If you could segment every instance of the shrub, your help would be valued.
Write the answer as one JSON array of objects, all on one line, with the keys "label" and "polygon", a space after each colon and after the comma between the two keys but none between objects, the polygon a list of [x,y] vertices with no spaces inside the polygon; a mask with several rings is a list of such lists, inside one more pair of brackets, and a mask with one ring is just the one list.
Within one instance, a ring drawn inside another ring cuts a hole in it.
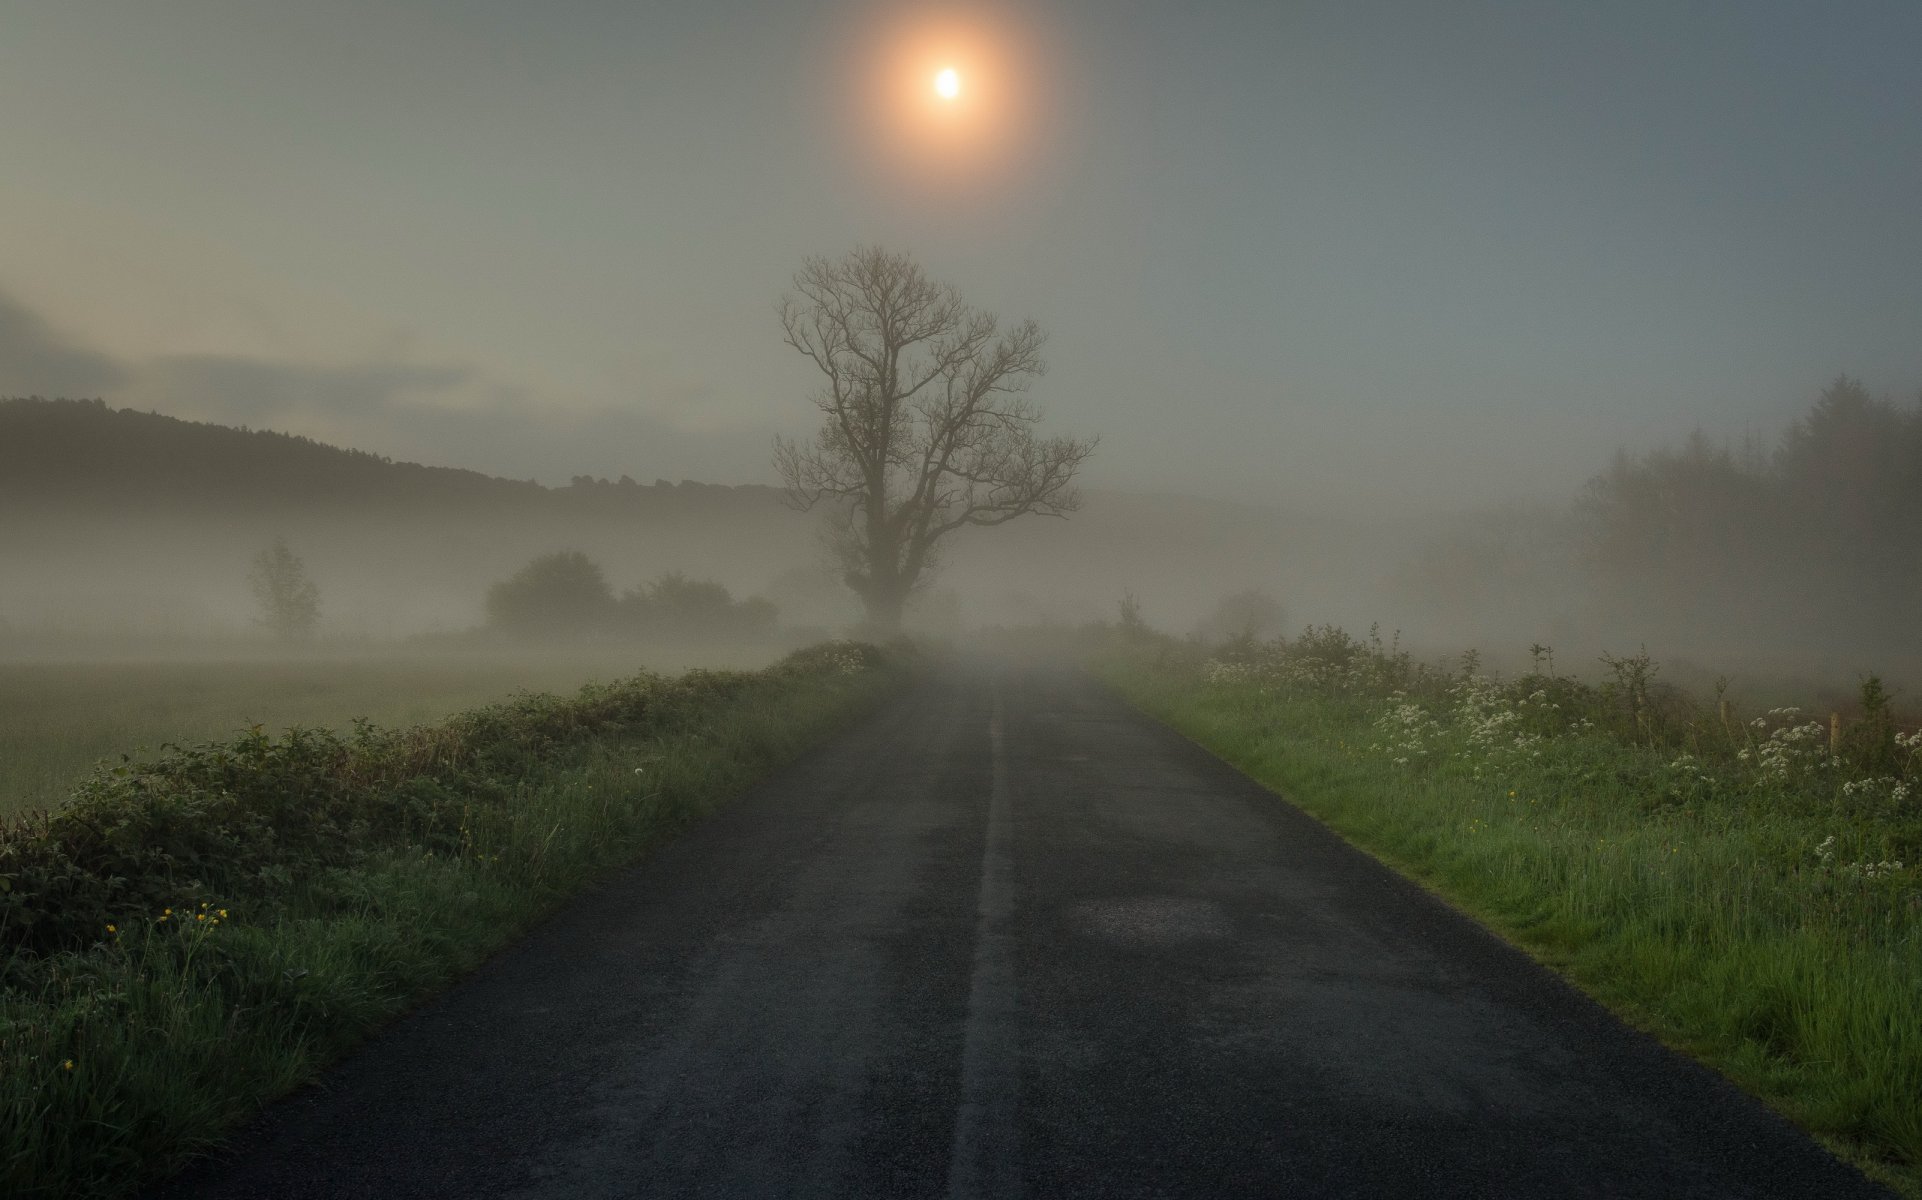
[{"label": "shrub", "polygon": [[606,629],[615,614],[615,598],[600,566],[583,553],[570,550],[544,555],[533,560],[511,577],[491,587],[485,603],[490,626],[521,637],[570,637]]},{"label": "shrub", "polygon": [[667,573],[643,588],[630,589],[620,600],[623,622],[630,631],[656,635],[680,636],[735,635],[767,631],[774,626],[777,614],[774,604],[760,597],[736,602],[725,587],[717,582],[691,579],[679,572]]}]

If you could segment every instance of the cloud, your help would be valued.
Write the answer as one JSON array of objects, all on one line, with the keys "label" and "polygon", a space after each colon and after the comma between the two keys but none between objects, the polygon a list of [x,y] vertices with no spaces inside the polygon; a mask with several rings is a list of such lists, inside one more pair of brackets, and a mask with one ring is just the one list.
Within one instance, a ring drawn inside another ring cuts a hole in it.
[{"label": "cloud", "polygon": [[94,397],[122,387],[129,377],[126,367],[109,356],[73,345],[52,328],[41,316],[0,292],[0,395],[41,395],[51,397]]},{"label": "cloud", "polygon": [[183,355],[159,357],[138,372],[129,390],[144,401],[162,404],[170,411],[190,409],[204,418],[254,425],[317,418],[333,421],[381,416],[419,397],[463,387],[473,382],[474,372],[464,366],[371,362],[338,367],[295,364],[237,356]]},{"label": "cloud", "polygon": [[173,415],[300,434],[397,458],[558,483],[579,474],[742,481],[765,476],[769,434],[765,429],[690,428],[638,403],[628,407],[579,406],[544,401],[524,388],[494,380],[469,367],[375,361],[333,368],[230,356],[163,356],[134,371],[124,398]]}]

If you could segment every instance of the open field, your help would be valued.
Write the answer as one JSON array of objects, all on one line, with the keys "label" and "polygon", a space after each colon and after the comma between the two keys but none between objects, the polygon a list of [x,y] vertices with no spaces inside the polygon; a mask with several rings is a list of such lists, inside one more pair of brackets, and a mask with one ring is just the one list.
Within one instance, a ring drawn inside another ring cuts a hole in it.
[{"label": "open field", "polygon": [[1922,1196],[1922,847],[1922,736],[1894,723],[1873,697],[1832,743],[1829,722],[1792,710],[1749,711],[1651,690],[1646,661],[1622,660],[1616,680],[1594,687],[1542,669],[1508,680],[1489,678],[1471,661],[1456,671],[1421,667],[1392,651],[1324,628],[1289,642],[1245,644],[1212,657],[1194,646],[1154,640],[1104,652],[1102,673],[1128,696],[1391,865],[1421,881],[1565,974],[1613,1009],[1718,1069],[1910,1196]]},{"label": "open field", "polygon": [[0,661],[0,814],[56,806],[99,761],[156,751],[163,745],[227,739],[257,723],[271,734],[296,726],[346,730],[358,718],[389,729],[434,721],[458,711],[505,699],[518,690],[572,692],[585,683],[624,677],[642,669],[670,673],[696,666],[751,669],[774,659],[776,649],[708,647],[645,650],[623,646],[600,649],[565,647],[510,651],[362,653],[296,656],[133,658],[122,661]]}]

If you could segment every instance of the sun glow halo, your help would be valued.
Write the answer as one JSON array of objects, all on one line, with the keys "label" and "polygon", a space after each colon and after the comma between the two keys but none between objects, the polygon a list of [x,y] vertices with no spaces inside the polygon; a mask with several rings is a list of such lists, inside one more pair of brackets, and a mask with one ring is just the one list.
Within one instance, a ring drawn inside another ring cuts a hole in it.
[{"label": "sun glow halo", "polygon": [[1049,100],[1049,31],[1019,14],[1012,0],[910,0],[893,8],[891,17],[855,31],[841,50],[835,73],[855,84],[846,94],[857,145],[893,187],[934,188],[946,200],[996,191],[1010,181],[1010,172],[1027,166],[1052,133],[1057,115]]}]

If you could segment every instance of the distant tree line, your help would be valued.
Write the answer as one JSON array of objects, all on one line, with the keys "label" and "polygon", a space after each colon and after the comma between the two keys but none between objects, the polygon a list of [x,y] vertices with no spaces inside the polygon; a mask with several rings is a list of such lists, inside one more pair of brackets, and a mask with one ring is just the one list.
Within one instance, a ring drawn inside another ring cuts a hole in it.
[{"label": "distant tree line", "polygon": [[1697,433],[1679,447],[1634,458],[1622,454],[1587,486],[1574,507],[1583,561],[1590,573],[1714,608],[1729,620],[1746,625],[1845,623],[1876,635],[1915,638],[1922,597],[1922,404],[1907,409],[1870,394],[1861,382],[1843,375],[1821,393],[1807,414],[1786,430],[1771,455],[1752,445],[1739,455]]},{"label": "distant tree line", "polygon": [[1816,644],[1903,645],[1913,643],[1922,606],[1922,402],[1906,406],[1872,394],[1861,381],[1842,374],[1772,446],[1753,438],[1739,448],[1717,443],[1698,430],[1678,445],[1637,455],[1622,451],[1561,510],[1512,505],[1483,514],[1433,545],[1404,568],[1402,584],[1422,600],[1488,613],[1539,611],[1555,597],[1581,596],[1569,611],[1614,616],[1622,627],[1710,628]]},{"label": "distant tree line", "polygon": [[565,550],[536,557],[509,578],[494,585],[486,596],[487,623],[492,630],[516,638],[557,639],[592,637],[694,637],[739,636],[772,631],[778,615],[774,604],[762,598],[735,600],[720,583],[691,579],[679,572],[669,572],[647,584],[616,594],[599,565],[581,551]]},{"label": "distant tree line", "polygon": [[1787,554],[1810,566],[1840,574],[1922,568],[1922,404],[1905,409],[1870,394],[1861,382],[1843,374],[1821,393],[1808,413],[1786,431],[1771,456],[1753,442],[1739,454],[1715,445],[1698,430],[1678,448],[1658,450],[1637,458],[1619,452],[1609,469],[1589,482],[1577,505],[1588,561],[1602,571],[1673,576],[1747,574],[1774,569]]}]

